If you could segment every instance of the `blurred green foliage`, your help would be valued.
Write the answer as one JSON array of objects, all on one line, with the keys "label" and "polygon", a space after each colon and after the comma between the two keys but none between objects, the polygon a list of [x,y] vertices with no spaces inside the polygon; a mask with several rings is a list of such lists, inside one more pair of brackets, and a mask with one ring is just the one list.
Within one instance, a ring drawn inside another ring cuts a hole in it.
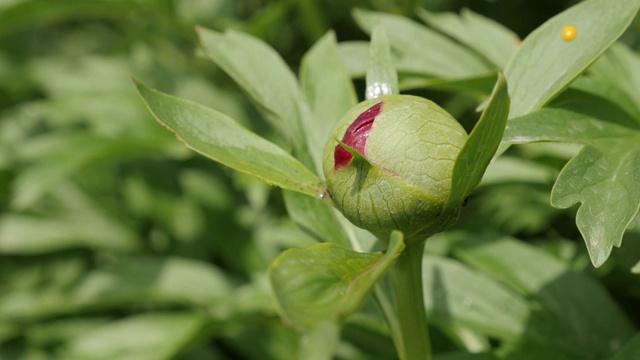
[{"label": "blurred green foliage", "polygon": [[[522,36],[576,1],[312,0],[12,0],[0,2],[0,359],[294,359],[298,338],[277,316],[264,272],[273,258],[290,245],[315,244],[315,240],[297,227],[286,214],[280,191],[249,177],[231,171],[190,152],[155,122],[135,92],[131,75],[161,90],[219,109],[267,138],[274,138],[254,108],[225,74],[199,55],[194,25],[221,30],[231,28],[257,36],[273,46],[294,70],[298,68],[303,53],[329,29],[334,29],[340,41],[367,39],[350,16],[354,6],[415,17],[415,6],[437,11],[471,8],[504,24]],[[640,257],[640,233],[637,226],[628,232],[624,252],[614,250],[612,260],[594,271],[574,224],[572,211],[550,208],[549,195],[555,176],[576,149],[567,145],[534,144],[515,148],[496,165],[465,212],[457,231],[432,241],[428,251],[451,258],[438,258],[426,272],[435,290],[444,289],[443,274],[458,273],[462,288],[483,283],[516,299],[507,310],[518,322],[487,330],[491,343],[476,330],[498,315],[491,310],[462,314],[451,323],[452,310],[437,294],[426,302],[435,322],[434,346],[437,353],[457,349],[482,350],[524,334],[539,342],[568,333],[553,327],[566,319],[572,338],[555,345],[564,351],[591,338],[579,331],[585,320],[570,317],[574,305],[587,314],[598,312],[582,299],[564,298],[567,303],[553,303],[556,295],[579,283],[594,291],[586,292],[619,316],[610,324],[626,335],[640,324],[640,279],[628,271]],[[395,353],[386,328],[373,303],[367,302],[362,312],[347,320],[337,357],[346,359],[393,358]],[[535,279],[509,278],[506,286],[489,278],[499,265],[509,268],[532,258],[545,260],[550,272]],[[468,95],[431,91],[427,93],[464,122],[469,122],[477,100]],[[623,39],[633,47],[638,46],[640,30],[637,21]],[[491,246],[517,260],[513,266],[492,259]],[[478,299],[451,292],[468,308]],[[496,243],[482,241],[494,233],[507,237]],[[552,313],[535,310],[542,303],[550,306]],[[526,332],[549,326],[549,334]],[[484,271],[477,275],[462,260]],[[610,349],[620,348],[626,339],[618,339]],[[479,241],[474,246],[461,239],[472,237]],[[533,321],[544,325],[526,328]]]}]

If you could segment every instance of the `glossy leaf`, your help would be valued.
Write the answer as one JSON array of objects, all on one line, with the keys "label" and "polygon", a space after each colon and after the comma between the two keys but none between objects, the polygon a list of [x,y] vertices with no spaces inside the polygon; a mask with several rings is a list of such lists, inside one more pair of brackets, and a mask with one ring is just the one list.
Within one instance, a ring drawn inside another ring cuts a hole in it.
[{"label": "glossy leaf", "polygon": [[455,162],[452,178],[452,187],[445,207],[451,209],[459,208],[469,192],[479,184],[486,169],[498,148],[503,135],[509,111],[509,98],[507,86],[504,76],[500,73],[489,102],[480,119],[474,128]]},{"label": "glossy leaf", "polygon": [[320,179],[307,168],[286,152],[274,144],[262,138],[242,127],[232,119],[221,113],[192,102],[174,97],[146,87],[140,83],[136,83],[138,90],[152,113],[160,123],[174,133],[187,146],[208,157],[234,169],[257,177],[273,185],[314,196],[318,196],[324,192]]},{"label": "glossy leaf", "polygon": [[377,23],[385,27],[391,44],[395,50],[401,53],[401,57],[406,58],[408,70],[416,73],[446,78],[460,78],[485,73],[491,69],[486,65],[472,52],[448,38],[428,28],[406,18],[399,16],[362,10],[354,10],[354,17],[359,26],[370,34]]},{"label": "glossy leaf", "polygon": [[313,328],[324,322],[337,322],[344,317],[358,310],[365,297],[381,276],[387,271],[404,247],[402,233],[394,232],[386,253],[360,253],[335,244],[328,243],[315,245],[305,249],[289,249],[276,258],[270,268],[271,283],[281,316],[290,324],[300,329]]},{"label": "glossy leaf", "polygon": [[470,10],[465,8],[458,14],[442,12],[443,13],[431,12],[419,8],[417,13],[419,17],[429,25],[446,34],[475,50],[486,59],[497,69],[502,69],[507,63],[520,44],[520,40],[515,33],[502,25],[492,20]]},{"label": "glossy leaf", "polygon": [[[505,69],[505,75],[509,83],[512,102],[510,118],[525,115],[542,107],[563,90],[607,49],[624,31],[633,19],[640,6],[638,0],[623,0],[612,2],[608,0],[592,0],[582,2],[555,16],[534,31],[526,38]],[[577,28],[577,37],[570,41],[563,40],[562,29],[571,24]]]},{"label": "glossy leaf", "polygon": [[398,81],[397,73],[391,55],[391,46],[384,27],[380,24],[376,24],[372,30],[369,57],[369,63],[366,76],[366,82],[365,99],[377,99],[387,95],[395,95],[399,94]]},{"label": "glossy leaf", "polygon": [[206,319],[202,314],[185,312],[181,313],[159,313],[145,314],[134,316],[107,324],[89,331],[74,338],[67,344],[62,357],[71,360],[97,360],[118,358],[124,360],[152,360],[171,359],[190,344],[191,340],[204,327]]},{"label": "glossy leaf", "polygon": [[567,208],[577,203],[581,203],[576,216],[576,223],[585,241],[593,264],[597,267],[603,264],[609,256],[613,246],[620,246],[624,232],[640,209],[640,144],[640,133],[632,136],[601,140],[582,149],[579,154],[568,163],[559,176],[552,192],[551,203],[556,207]]}]

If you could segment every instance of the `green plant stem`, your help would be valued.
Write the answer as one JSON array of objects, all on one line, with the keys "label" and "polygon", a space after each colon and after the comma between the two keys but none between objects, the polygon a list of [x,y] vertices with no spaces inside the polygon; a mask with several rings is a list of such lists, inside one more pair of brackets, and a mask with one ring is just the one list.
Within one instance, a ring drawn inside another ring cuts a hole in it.
[{"label": "green plant stem", "polygon": [[432,356],[427,319],[423,297],[422,272],[422,265],[423,251],[425,242],[419,241],[407,246],[399,256],[391,271],[397,311],[404,345],[404,354],[398,349],[400,358],[404,360],[430,360]]}]

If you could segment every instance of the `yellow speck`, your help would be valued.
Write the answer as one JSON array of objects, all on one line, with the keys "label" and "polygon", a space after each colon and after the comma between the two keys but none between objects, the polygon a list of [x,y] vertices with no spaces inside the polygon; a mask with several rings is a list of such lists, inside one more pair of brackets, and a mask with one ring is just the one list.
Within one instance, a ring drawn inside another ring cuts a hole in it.
[{"label": "yellow speck", "polygon": [[562,38],[566,41],[572,41],[577,35],[577,29],[576,27],[572,25],[568,25],[563,28],[562,33]]}]

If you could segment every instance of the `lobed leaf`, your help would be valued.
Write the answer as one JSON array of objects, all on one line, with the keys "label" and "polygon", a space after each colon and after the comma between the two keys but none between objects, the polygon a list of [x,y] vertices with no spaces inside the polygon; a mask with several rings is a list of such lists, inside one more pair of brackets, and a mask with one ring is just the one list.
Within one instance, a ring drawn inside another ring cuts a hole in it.
[{"label": "lobed leaf", "polygon": [[[521,46],[507,65],[504,71],[509,83],[512,102],[510,118],[518,117],[539,109],[562,91],[606,50],[624,31],[629,25],[640,7],[639,0],[621,0],[613,2],[609,0],[588,0],[576,5],[550,19],[525,38]],[[577,29],[577,36],[571,41],[564,40],[562,36],[563,27],[573,24]]]},{"label": "lobed leaf", "polygon": [[234,169],[254,176],[276,186],[314,196],[318,196],[324,193],[323,185],[318,177],[301,163],[279,147],[242,127],[232,119],[223,114],[195,103],[174,97],[146,87],[142,83],[136,82],[137,89],[150,110],[159,122],[170,130],[186,145],[192,149],[210,158]]},{"label": "lobed leaf", "polygon": [[603,139],[586,146],[562,170],[552,191],[551,202],[554,207],[567,208],[577,203],[581,203],[576,216],[576,223],[585,241],[593,265],[598,267],[604,263],[609,256],[613,246],[620,246],[624,232],[640,209],[640,137],[640,133],[633,136]]}]

